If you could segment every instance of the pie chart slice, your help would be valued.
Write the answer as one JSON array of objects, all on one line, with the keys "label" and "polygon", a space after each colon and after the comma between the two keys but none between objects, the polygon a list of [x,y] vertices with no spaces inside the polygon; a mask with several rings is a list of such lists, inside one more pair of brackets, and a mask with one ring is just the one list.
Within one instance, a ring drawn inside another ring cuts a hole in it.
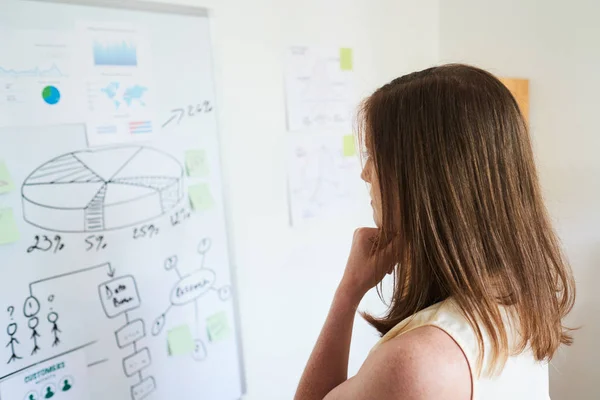
[{"label": "pie chart slice", "polygon": [[[22,188],[24,219],[33,225],[53,231],[66,232],[91,232],[117,229],[141,223],[163,215],[178,204],[183,196],[183,167],[174,157],[155,149],[139,146],[120,146],[108,148],[77,151],[50,160],[34,170],[24,182]],[[113,178],[122,171],[128,169],[136,175],[125,178]],[[159,170],[164,176],[155,176]]]},{"label": "pie chart slice", "polygon": [[72,182],[102,182],[103,180],[91,170],[87,168],[76,158],[70,154],[49,161],[41,166],[32,173],[27,179],[27,184],[34,184],[55,183],[63,181]]},{"label": "pie chart slice", "polygon": [[31,201],[37,201],[44,200],[40,204],[52,209],[63,209],[67,210],[76,209],[84,209],[102,188],[106,184],[103,182],[91,182],[87,183],[59,184],[48,183],[25,185],[23,188],[23,193]]},{"label": "pie chart slice", "polygon": [[58,103],[60,101],[61,95],[59,89],[54,86],[46,86],[42,91],[42,97],[45,102],[50,105],[54,105]]},{"label": "pie chart slice", "polygon": [[142,150],[138,147],[119,147],[117,148],[110,148],[98,150],[82,151],[75,153],[77,160],[99,176],[103,181],[109,181],[118,171],[129,163],[136,154]]},{"label": "pie chart slice", "polygon": [[135,178],[137,179],[150,177],[171,178],[182,173],[181,165],[173,158],[171,163],[164,157],[170,157],[159,151],[148,147],[142,149],[125,165],[118,172],[112,179],[117,180]]}]

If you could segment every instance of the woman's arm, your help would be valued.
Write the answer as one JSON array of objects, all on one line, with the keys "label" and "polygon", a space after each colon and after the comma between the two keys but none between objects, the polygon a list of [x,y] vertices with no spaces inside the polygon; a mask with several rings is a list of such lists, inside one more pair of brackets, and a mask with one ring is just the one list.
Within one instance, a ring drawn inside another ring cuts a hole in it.
[{"label": "woman's arm", "polygon": [[461,349],[447,333],[433,326],[421,327],[385,343],[369,356],[355,377],[347,379],[348,358],[354,319],[358,305],[366,292],[378,283],[395,266],[394,257],[390,254],[383,254],[376,258],[373,253],[373,240],[379,232],[375,229],[361,228],[355,232],[352,247],[344,275],[336,293],[325,323],[302,376],[294,400],[412,400],[471,399],[471,379],[468,363]]},{"label": "woman's arm", "polygon": [[347,375],[349,351],[355,314],[361,298],[354,294],[341,284],[336,292],[325,323],[302,376],[294,400],[321,400],[333,389],[348,379]]},{"label": "woman's arm", "polygon": [[371,228],[360,228],[355,232],[352,247],[343,278],[335,294],[328,316],[302,376],[294,400],[321,400],[336,387],[347,380],[348,359],[354,319],[358,306],[367,291],[376,285],[394,267],[393,258],[388,255],[376,258],[373,253],[374,243],[378,230]]}]

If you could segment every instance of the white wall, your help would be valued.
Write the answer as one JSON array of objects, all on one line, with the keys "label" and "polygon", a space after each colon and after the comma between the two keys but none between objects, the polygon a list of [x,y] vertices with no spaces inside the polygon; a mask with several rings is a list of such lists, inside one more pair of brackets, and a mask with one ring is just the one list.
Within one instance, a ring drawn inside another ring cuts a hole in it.
[{"label": "white wall", "polygon": [[600,111],[600,25],[596,22],[600,11],[600,3],[594,0],[563,1],[559,0],[514,0],[492,1],[468,0],[440,0],[440,57],[442,62],[467,62],[486,68],[499,75],[530,78],[531,125],[537,159],[547,202],[573,266],[578,284],[578,297],[576,307],[568,321],[573,325],[584,325],[576,334],[574,347],[564,349],[553,361],[550,370],[551,394],[553,400],[583,400],[600,398],[598,366],[600,351],[597,341],[600,336],[600,295],[598,289],[600,278],[600,156],[600,131],[597,117]]},{"label": "white wall", "polygon": [[[436,62],[438,34],[437,1],[361,0],[172,0],[181,4],[209,7],[212,11],[214,48],[216,59],[221,141],[234,260],[237,272],[249,400],[288,399],[292,397],[299,377],[323,322],[336,285],[342,274],[354,227],[372,223],[365,190],[365,211],[357,215],[316,227],[293,230],[288,226],[285,156],[286,135],[283,78],[283,55],[287,46],[297,44],[318,44],[353,47],[355,51],[355,66],[360,92],[366,94],[400,74],[427,67]],[[351,370],[356,370],[377,338],[373,330],[359,322],[352,351]],[[364,303],[376,305],[378,300],[373,296]]]},{"label": "white wall", "polygon": [[[600,27],[595,21],[600,5],[593,0],[506,0],[502,1],[454,0],[376,0],[309,0],[301,2],[284,0],[170,0],[178,3],[208,7],[212,10],[219,91],[222,150],[233,251],[237,271],[249,399],[288,399],[291,395],[323,321],[336,284],[342,272],[354,226],[371,223],[368,210],[351,218],[316,227],[297,230],[288,228],[285,165],[285,117],[283,79],[283,50],[291,44],[327,44],[354,47],[359,88],[364,95],[395,76],[441,62],[467,62],[482,66],[499,75],[525,77],[531,79],[531,124],[536,154],[547,202],[574,268],[578,284],[578,303],[568,322],[584,327],[575,334],[575,346],[563,350],[555,359],[551,368],[552,400],[600,399],[600,387],[596,381],[600,347],[594,342],[600,335],[600,296],[595,288],[599,280],[600,244],[600,160],[597,156],[600,140],[594,118],[600,107],[600,52],[598,46]],[[359,320],[352,352],[351,371],[355,371],[377,336]],[[365,302],[373,309],[379,304],[374,295]]]}]

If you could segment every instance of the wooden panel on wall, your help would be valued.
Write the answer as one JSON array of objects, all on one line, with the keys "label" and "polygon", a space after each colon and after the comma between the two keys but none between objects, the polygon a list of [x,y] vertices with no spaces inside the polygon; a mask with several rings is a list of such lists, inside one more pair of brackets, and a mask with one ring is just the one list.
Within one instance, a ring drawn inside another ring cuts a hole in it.
[{"label": "wooden panel on wall", "polygon": [[526,120],[529,120],[529,80],[520,78],[499,78],[502,83],[508,88],[515,98]]}]

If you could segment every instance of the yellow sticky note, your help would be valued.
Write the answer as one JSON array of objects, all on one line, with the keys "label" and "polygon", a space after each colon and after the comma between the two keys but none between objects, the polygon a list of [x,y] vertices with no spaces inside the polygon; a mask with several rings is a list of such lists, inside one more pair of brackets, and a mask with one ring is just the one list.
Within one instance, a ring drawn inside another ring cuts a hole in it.
[{"label": "yellow sticky note", "polygon": [[231,331],[229,326],[228,317],[226,312],[221,312],[211,316],[207,318],[207,328],[209,340],[212,342],[223,340],[229,336]]},{"label": "yellow sticky note", "polygon": [[345,135],[343,138],[343,156],[346,157],[352,157],[356,155],[356,152],[355,139],[353,135]]},{"label": "yellow sticky note", "polygon": [[4,161],[0,159],[0,194],[7,193],[13,190],[14,189],[14,185],[7,167]]},{"label": "yellow sticky note", "polygon": [[206,177],[209,173],[209,168],[207,156],[205,150],[189,150],[185,152],[185,160],[186,168],[188,176],[193,177]]},{"label": "yellow sticky note", "polygon": [[346,71],[352,71],[353,69],[353,50],[350,48],[341,48],[340,51],[340,64],[341,70]]},{"label": "yellow sticky note", "polygon": [[194,210],[201,211],[206,211],[214,206],[214,201],[209,188],[208,184],[203,183],[199,184],[193,185],[188,188],[188,192],[191,206]]},{"label": "yellow sticky note", "polygon": [[14,216],[13,210],[10,208],[4,208],[0,210],[0,245],[12,243],[18,241],[20,237],[19,233]]},{"label": "yellow sticky note", "polygon": [[195,349],[194,339],[193,338],[190,329],[188,325],[182,325],[173,329],[168,332],[168,341],[169,355],[174,356],[188,354],[193,353]]}]

